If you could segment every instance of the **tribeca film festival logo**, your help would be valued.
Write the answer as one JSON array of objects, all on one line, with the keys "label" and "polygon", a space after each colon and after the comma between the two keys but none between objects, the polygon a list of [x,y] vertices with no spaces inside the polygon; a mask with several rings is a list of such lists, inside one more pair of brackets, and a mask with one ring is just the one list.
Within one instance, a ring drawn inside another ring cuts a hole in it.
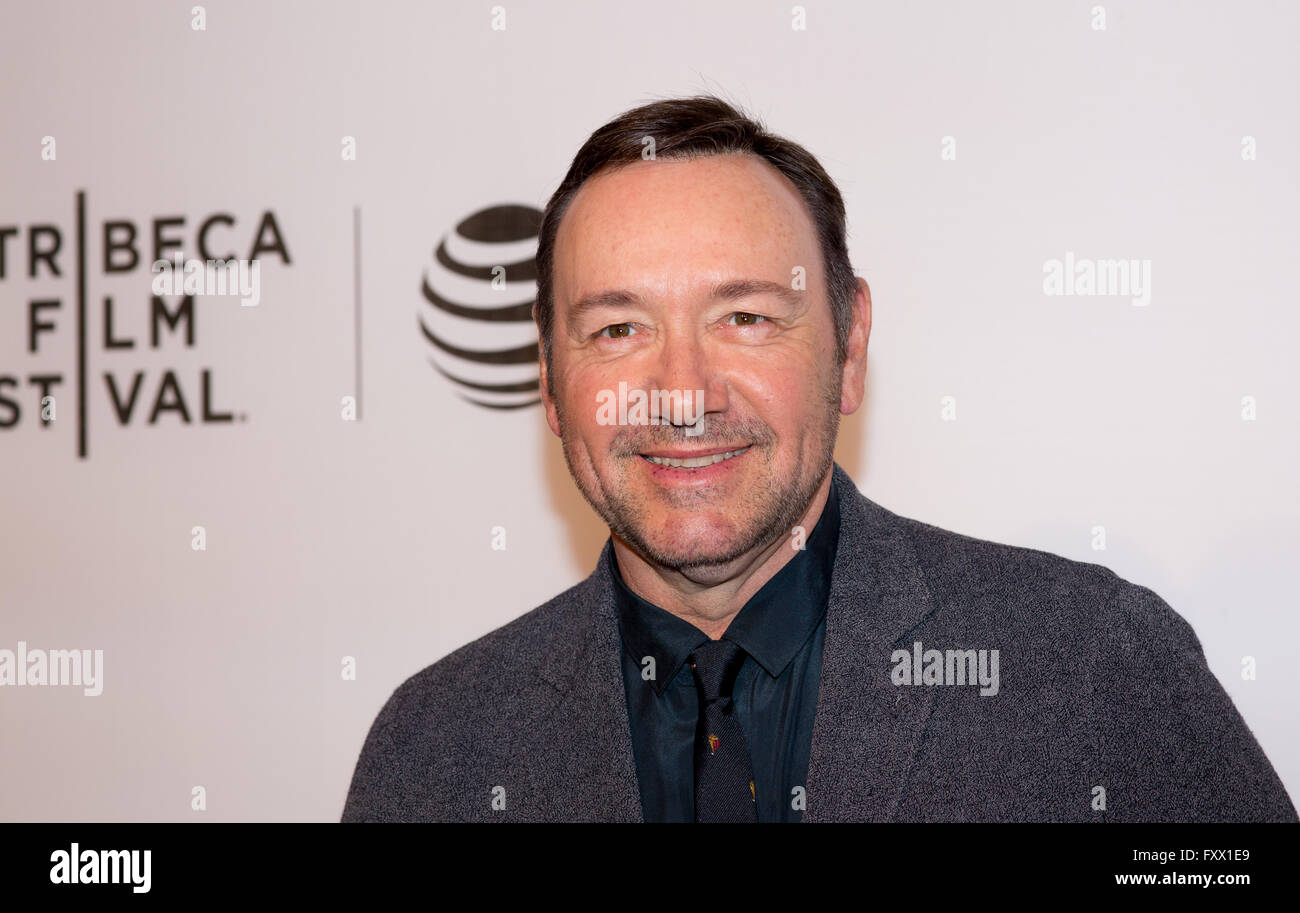
[{"label": "tribeca film festival logo", "polygon": [[16,651],[0,648],[0,686],[28,687],[33,686],[67,686],[82,687],[84,696],[95,697],[102,695],[104,665],[103,650],[29,649],[25,641],[18,641]]},{"label": "tribeca film festival logo", "polygon": [[[228,424],[248,418],[217,397],[213,367],[181,368],[177,362],[158,368],[155,352],[171,358],[198,348],[200,317],[207,308],[196,308],[197,299],[217,296],[220,305],[256,306],[261,300],[261,267],[270,257],[290,266],[290,256],[274,212],[268,208],[249,220],[221,210],[196,219],[174,214],[141,219],[111,218],[96,222],[87,218],[87,193],[78,191],[72,227],[55,224],[0,225],[0,339],[22,345],[26,368],[0,363],[0,432],[35,425],[45,430],[69,415],[75,428],[77,456],[87,458],[91,419],[102,415],[119,428],[153,426],[161,422],[183,426]],[[16,346],[0,350],[0,356],[16,357]],[[21,307],[12,299],[26,297]]]},{"label": "tribeca film festival logo", "polygon": [[1075,257],[1072,251],[1067,251],[1064,260],[1052,259],[1044,262],[1043,292],[1050,296],[1092,296],[1129,297],[1133,306],[1146,307],[1151,301],[1151,260],[1113,259],[1097,260]]},{"label": "tribeca film festival logo", "polygon": [[938,685],[953,686],[980,685],[980,696],[996,696],[999,691],[999,650],[924,649],[921,641],[915,641],[911,651],[899,649],[890,654],[893,665],[891,680],[895,686],[931,686]]},{"label": "tribeca film festival logo", "polygon": [[459,397],[472,404],[492,410],[517,410],[539,403],[539,347],[532,309],[537,296],[536,247],[542,212],[530,205],[502,204],[481,209],[466,217],[441,238],[423,275],[422,290],[425,305],[418,316],[419,329],[429,346],[429,360],[434,369],[453,385]]}]

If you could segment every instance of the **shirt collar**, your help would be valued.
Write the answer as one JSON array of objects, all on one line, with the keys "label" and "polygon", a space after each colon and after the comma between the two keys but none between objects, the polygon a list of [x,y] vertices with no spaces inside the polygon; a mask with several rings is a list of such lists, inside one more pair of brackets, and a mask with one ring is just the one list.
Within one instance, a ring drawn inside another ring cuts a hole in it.
[{"label": "shirt collar", "polygon": [[[834,476],[822,515],[804,543],[804,547],[753,595],[728,626],[723,637],[738,644],[773,677],[780,675],[812,634],[826,612],[830,584],[837,548],[840,522],[837,483]],[[639,667],[646,657],[654,657],[656,668],[653,683],[656,693],[662,693],[691,652],[709,638],[691,623],[641,598],[627,586],[619,570],[612,547],[608,555],[624,648]]]}]

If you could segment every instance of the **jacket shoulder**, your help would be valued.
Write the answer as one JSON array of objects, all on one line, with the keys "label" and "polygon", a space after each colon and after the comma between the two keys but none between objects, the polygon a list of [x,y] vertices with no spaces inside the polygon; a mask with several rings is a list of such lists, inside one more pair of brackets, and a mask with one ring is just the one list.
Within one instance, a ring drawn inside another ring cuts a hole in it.
[{"label": "jacket shoulder", "polygon": [[576,634],[590,625],[593,581],[588,578],[515,619],[460,647],[411,676],[395,689],[394,696],[430,697],[446,700],[474,698],[473,702],[489,705],[508,700],[524,685],[549,678],[550,664],[572,655]]},{"label": "jacket shoulder", "polygon": [[[984,540],[891,514],[894,523],[911,544],[935,608],[925,626],[925,637],[960,641],[949,645],[1001,648],[1007,708],[1016,721],[1014,728],[991,707],[981,723],[1008,733],[1025,730],[1076,762],[1089,819],[1119,821],[1296,821],[1296,812],[1279,778],[1227,693],[1207,665],[1201,643],[1189,622],[1150,588],[1128,581],[1103,565],[1073,560],[1045,551]],[[1104,789],[1103,811],[1094,814],[1091,792]]]},{"label": "jacket shoulder", "polygon": [[517,735],[528,732],[553,703],[557,692],[551,682],[551,663],[573,663],[573,649],[584,640],[582,632],[591,624],[593,578],[588,578],[516,619],[455,650],[412,675],[394,689],[371,725],[355,769],[342,821],[448,820],[458,818],[449,811],[457,806],[447,798],[464,789],[481,790],[506,763]]},{"label": "jacket shoulder", "polygon": [[1032,636],[1038,648],[1050,653],[1052,646],[1078,653],[1085,643],[1090,645],[1086,655],[1121,653],[1136,658],[1144,651],[1205,666],[1202,647],[1190,623],[1151,588],[1129,581],[1102,564],[1072,559],[1047,551],[981,539],[894,515],[913,547],[939,614],[968,619],[970,624],[1013,643]]},{"label": "jacket shoulder", "polygon": [[[1111,607],[1117,590],[1133,586],[1102,564],[1071,559],[1051,552],[974,537],[885,511],[891,525],[909,544],[934,608],[932,623],[941,624],[955,632],[1014,641],[1026,638],[1073,644],[1123,620]],[[1162,609],[1152,605],[1150,611],[1175,614],[1161,602]]]},{"label": "jacket shoulder", "polygon": [[962,636],[978,637],[1034,653],[1039,674],[1086,676],[1090,682],[1101,676],[1128,675],[1128,667],[1161,660],[1207,671],[1199,639],[1189,622],[1149,587],[1130,582],[1102,564],[1072,559],[1047,551],[977,538],[895,515],[896,522],[911,544],[935,608],[931,626]]}]

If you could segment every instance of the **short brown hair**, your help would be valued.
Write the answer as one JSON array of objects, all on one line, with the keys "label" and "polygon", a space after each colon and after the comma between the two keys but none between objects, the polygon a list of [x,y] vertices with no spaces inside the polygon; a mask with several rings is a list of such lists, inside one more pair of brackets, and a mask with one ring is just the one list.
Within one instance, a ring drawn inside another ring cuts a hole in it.
[{"label": "short brown hair", "polygon": [[546,361],[550,364],[554,318],[553,275],[554,247],[560,221],[579,188],[597,172],[642,160],[645,137],[653,137],[655,159],[674,160],[725,154],[750,154],[763,158],[792,182],[810,212],[821,246],[835,330],[838,363],[845,362],[857,283],[847,252],[845,207],[839,190],[814,156],[800,145],[768,132],[760,122],[713,95],[661,100],[629,110],[596,130],[580,148],[562,182],[549,200],[540,222],[536,260],[538,289],[535,313]]}]

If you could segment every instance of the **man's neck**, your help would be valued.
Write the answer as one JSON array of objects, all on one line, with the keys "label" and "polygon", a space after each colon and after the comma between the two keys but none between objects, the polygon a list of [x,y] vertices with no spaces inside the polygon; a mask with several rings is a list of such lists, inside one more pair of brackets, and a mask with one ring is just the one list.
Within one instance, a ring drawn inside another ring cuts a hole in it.
[{"label": "man's neck", "polygon": [[[628,587],[639,596],[692,624],[713,639],[720,638],[742,607],[799,552],[791,544],[790,530],[781,532],[774,540],[738,558],[706,581],[693,579],[680,571],[650,563],[619,537],[613,536],[613,546],[620,573]],[[831,487],[832,473],[828,472],[797,525],[811,533],[826,504]]]}]

